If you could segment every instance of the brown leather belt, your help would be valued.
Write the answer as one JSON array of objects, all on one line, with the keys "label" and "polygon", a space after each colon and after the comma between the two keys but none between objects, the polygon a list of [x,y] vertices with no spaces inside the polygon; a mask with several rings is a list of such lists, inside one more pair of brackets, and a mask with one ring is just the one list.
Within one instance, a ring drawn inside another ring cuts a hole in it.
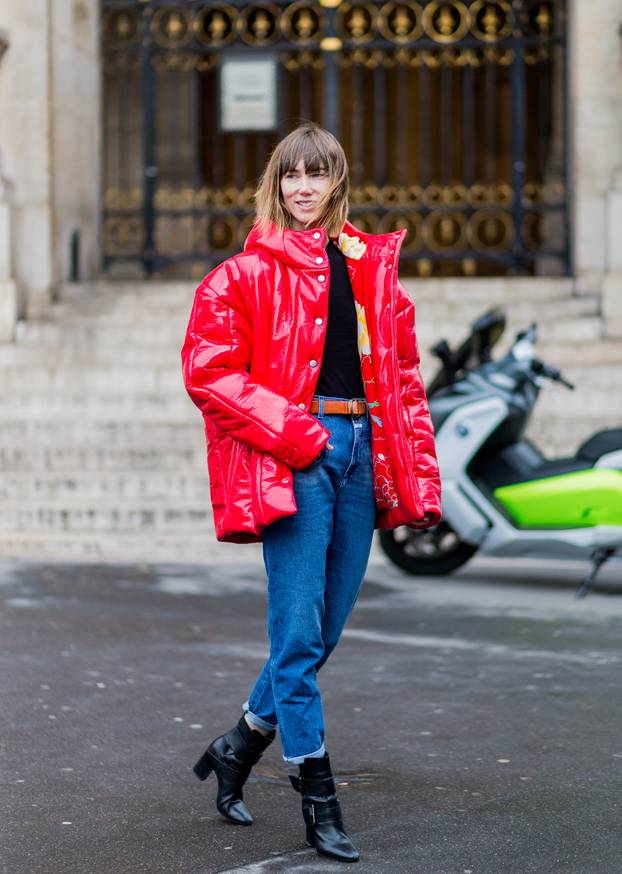
[{"label": "brown leather belt", "polygon": [[[344,414],[354,416],[360,416],[365,414],[367,410],[367,405],[365,401],[351,400],[346,401],[332,400],[324,400],[324,414]],[[319,400],[314,398],[311,405],[310,413],[319,413]]]}]

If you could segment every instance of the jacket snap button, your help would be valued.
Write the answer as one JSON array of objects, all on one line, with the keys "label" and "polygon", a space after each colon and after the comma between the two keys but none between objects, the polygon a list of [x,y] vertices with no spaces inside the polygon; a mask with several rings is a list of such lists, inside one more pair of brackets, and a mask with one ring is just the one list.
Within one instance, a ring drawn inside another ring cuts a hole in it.
[{"label": "jacket snap button", "polygon": [[310,362],[310,366],[313,367],[317,366],[317,361],[314,359],[313,358]]},{"label": "jacket snap button", "polygon": [[285,477],[280,481],[284,484],[287,484],[289,482],[289,478]]},{"label": "jacket snap button", "polygon": [[317,264],[321,264],[324,262],[324,258],[321,256],[317,256],[316,259],[315,258]]},{"label": "jacket snap button", "polygon": [[315,320],[315,324],[318,325],[322,325],[323,321],[324,320],[320,317],[317,317]]},{"label": "jacket snap button", "polygon": [[302,402],[298,404],[299,408],[305,410],[305,404]]},{"label": "jacket snap button", "polygon": [[326,277],[322,274],[321,273],[318,277],[318,281],[323,282],[324,282]]},{"label": "jacket snap button", "polygon": [[321,235],[320,232],[315,231],[313,235],[314,239],[320,239]]}]

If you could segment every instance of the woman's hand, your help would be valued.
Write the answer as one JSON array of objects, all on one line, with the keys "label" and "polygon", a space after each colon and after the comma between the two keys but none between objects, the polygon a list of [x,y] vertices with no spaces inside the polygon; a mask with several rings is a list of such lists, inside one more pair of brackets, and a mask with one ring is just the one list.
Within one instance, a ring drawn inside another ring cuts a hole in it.
[{"label": "woman's hand", "polygon": [[433,518],[433,514],[426,512],[420,521],[418,520],[414,522],[408,523],[406,527],[414,529],[420,529],[428,527],[431,525]]}]

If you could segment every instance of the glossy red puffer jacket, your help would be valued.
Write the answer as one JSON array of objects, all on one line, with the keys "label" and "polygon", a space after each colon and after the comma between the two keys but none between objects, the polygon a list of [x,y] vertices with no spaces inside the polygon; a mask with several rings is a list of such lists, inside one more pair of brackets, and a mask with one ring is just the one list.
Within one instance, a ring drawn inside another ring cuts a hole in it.
[{"label": "glossy red puffer jacket", "polygon": [[[330,433],[309,410],[320,370],[328,312],[329,266],[323,229],[263,233],[255,226],[249,235],[243,252],[223,262],[206,276],[197,289],[182,352],[183,373],[187,391],[204,416],[211,497],[217,538],[222,541],[245,542],[261,540],[261,530],[276,519],[296,513],[292,469],[304,469],[319,455]],[[389,528],[420,520],[427,511],[432,525],[440,519],[440,485],[431,419],[420,373],[413,304],[397,279],[397,264],[404,231],[371,236],[346,223],[343,232],[360,237],[367,249],[359,259],[346,258],[353,289],[364,299],[377,392],[398,502],[396,508],[378,511],[376,527]]]}]

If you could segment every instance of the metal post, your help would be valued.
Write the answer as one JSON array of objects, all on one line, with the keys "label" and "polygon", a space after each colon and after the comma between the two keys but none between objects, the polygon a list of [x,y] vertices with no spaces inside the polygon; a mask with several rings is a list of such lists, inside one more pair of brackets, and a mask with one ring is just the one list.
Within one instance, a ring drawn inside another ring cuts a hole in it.
[{"label": "metal post", "polygon": [[148,276],[152,274],[156,256],[154,236],[155,221],[154,200],[158,168],[155,163],[155,129],[156,87],[155,72],[152,61],[153,57],[153,42],[151,32],[153,9],[150,3],[144,10],[144,32],[141,49],[142,84],[143,92],[143,211],[144,233],[142,261]]},{"label": "metal post", "polygon": [[337,7],[339,3],[332,0],[320,0],[322,6],[328,7],[326,11],[327,17],[327,35],[321,40],[320,47],[324,53],[324,81],[323,96],[324,112],[323,125],[339,139],[340,133],[340,120],[338,68],[336,54],[342,47],[342,43],[337,31]]},{"label": "metal post", "polygon": [[514,195],[512,210],[514,229],[513,257],[515,274],[523,276],[526,272],[526,263],[525,242],[523,236],[524,211],[523,206],[523,193],[526,175],[526,156],[525,152],[526,130],[526,84],[524,50],[520,9],[514,6],[513,36],[511,47],[514,53],[514,59],[511,69],[512,120],[511,175],[511,184]]}]

